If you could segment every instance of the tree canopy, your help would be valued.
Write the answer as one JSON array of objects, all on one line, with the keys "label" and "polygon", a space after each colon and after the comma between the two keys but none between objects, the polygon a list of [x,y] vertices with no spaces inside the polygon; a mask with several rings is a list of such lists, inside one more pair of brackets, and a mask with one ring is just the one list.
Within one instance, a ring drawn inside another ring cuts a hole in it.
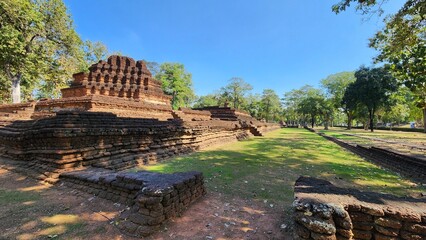
[{"label": "tree canopy", "polygon": [[61,0],[42,0],[38,1],[22,0],[6,0],[0,2],[0,52],[2,52],[0,59],[0,67],[5,80],[10,81],[12,88],[12,98],[13,102],[20,102],[21,98],[20,86],[22,82],[27,88],[35,88],[33,83],[41,79],[48,81],[52,80],[54,75],[60,77],[64,74],[71,74],[64,69],[64,62],[71,64],[70,59],[78,57],[79,49],[81,45],[81,40],[75,31],[70,17],[64,4]]},{"label": "tree canopy", "polygon": [[155,77],[162,82],[162,87],[164,92],[172,96],[172,107],[177,110],[180,107],[188,107],[192,103],[195,98],[195,95],[192,86],[192,75],[186,71],[184,65],[180,63],[164,63],[160,65],[160,69]]},{"label": "tree canopy", "polygon": [[[422,109],[423,114],[424,129],[426,133],[426,41],[426,4],[424,0],[407,0],[401,9],[396,13],[385,18],[385,27],[376,33],[370,40],[370,47],[374,48],[379,51],[379,55],[375,59],[376,62],[384,62],[390,65],[390,71],[394,76],[414,93],[417,106]],[[356,9],[361,11],[364,14],[375,12],[383,13],[381,5],[388,0],[344,0],[332,6],[333,11],[337,13],[345,10],[352,3],[356,3]]]},{"label": "tree canopy", "polygon": [[389,99],[390,95],[398,89],[398,86],[396,80],[390,73],[387,69],[383,67],[379,68],[370,68],[362,66],[360,69],[355,72],[356,81],[350,84],[348,88],[349,90],[344,99],[350,99],[351,104],[357,103],[361,104],[366,107],[369,113],[369,118],[370,130],[373,131],[373,120],[375,112],[380,108],[385,106],[386,104],[390,104]]},{"label": "tree canopy", "polygon": [[270,89],[264,89],[261,98],[262,114],[264,118],[268,121],[272,119],[277,115],[280,113],[281,109],[279,96],[276,94],[274,90]]},{"label": "tree canopy", "polygon": [[247,93],[251,90],[252,90],[252,86],[246,82],[242,78],[236,77],[234,77],[229,80],[229,84],[221,89],[221,94],[225,99],[231,103],[233,108],[237,109],[244,104],[244,100]]}]

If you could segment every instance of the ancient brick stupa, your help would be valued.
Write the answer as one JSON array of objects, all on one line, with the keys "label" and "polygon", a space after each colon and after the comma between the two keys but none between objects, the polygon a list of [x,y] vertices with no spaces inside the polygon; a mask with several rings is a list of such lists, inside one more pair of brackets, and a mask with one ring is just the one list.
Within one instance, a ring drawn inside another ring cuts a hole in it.
[{"label": "ancient brick stupa", "polygon": [[40,117],[62,110],[102,111],[111,112],[123,117],[137,117],[166,119],[171,117],[172,108],[170,103],[171,97],[165,94],[161,87],[161,82],[153,78],[151,73],[142,60],[136,61],[129,57],[113,55],[109,57],[107,61],[100,61],[89,68],[89,73],[82,72],[73,75],[74,80],[69,88],[62,89],[62,98],[43,101],[39,102],[35,107],[35,114]]}]

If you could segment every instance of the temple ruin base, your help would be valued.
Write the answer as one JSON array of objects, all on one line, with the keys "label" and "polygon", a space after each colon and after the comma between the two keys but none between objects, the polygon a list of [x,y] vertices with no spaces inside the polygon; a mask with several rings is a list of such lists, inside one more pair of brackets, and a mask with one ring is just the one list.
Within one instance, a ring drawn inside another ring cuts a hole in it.
[{"label": "temple ruin base", "polygon": [[329,182],[324,180],[307,177],[300,177],[295,184],[295,200],[293,204],[295,211],[294,215],[295,229],[295,239],[331,240],[342,239],[359,239],[368,240],[372,239],[385,240],[401,239],[408,240],[422,240],[426,239],[426,202],[420,199],[406,198],[401,198],[390,195],[370,192],[365,192],[355,189],[348,189],[336,187]]}]

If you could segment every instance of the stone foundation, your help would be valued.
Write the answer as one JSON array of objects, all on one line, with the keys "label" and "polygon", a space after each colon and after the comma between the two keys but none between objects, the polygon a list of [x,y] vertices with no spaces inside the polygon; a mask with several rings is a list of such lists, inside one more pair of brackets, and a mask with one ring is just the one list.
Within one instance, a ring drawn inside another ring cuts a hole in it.
[{"label": "stone foundation", "polygon": [[16,120],[23,119],[30,119],[34,111],[34,108],[36,103],[34,102],[30,102],[26,103],[8,104],[0,105],[0,121],[6,121],[10,119]]},{"label": "stone foundation", "polygon": [[180,216],[189,205],[201,197],[206,193],[203,182],[203,177],[201,173],[197,172],[189,172],[169,174],[164,174],[142,171],[138,172],[118,173],[101,169],[93,169],[60,174],[60,178],[66,185],[95,195],[115,202],[119,202],[125,204],[131,208],[121,213],[117,219],[118,227],[122,230],[129,234],[137,236],[146,236],[158,230],[165,221],[173,217]]},{"label": "stone foundation", "polygon": [[426,239],[426,201],[421,199],[407,198],[399,198],[391,195],[360,191],[355,189],[347,189],[336,187],[327,181],[308,177],[301,177],[296,181],[295,188],[295,200],[293,204],[295,211],[294,215],[295,225],[295,239],[333,240],[338,239],[363,239],[367,240],[371,239],[386,240],[400,239],[409,240],[422,240]]},{"label": "stone foundation", "polygon": [[117,171],[141,165],[152,163],[175,156],[185,154],[218,144],[223,144],[247,138],[252,135],[249,127],[242,124],[238,121],[231,121],[211,120],[184,122],[177,119],[162,121],[155,119],[121,118],[111,113],[83,112],[66,112],[59,112],[53,117],[36,120],[15,121],[0,128],[0,154],[3,158],[2,162],[10,169],[23,172],[36,178],[54,182],[62,172],[72,171],[87,167],[103,168]]}]

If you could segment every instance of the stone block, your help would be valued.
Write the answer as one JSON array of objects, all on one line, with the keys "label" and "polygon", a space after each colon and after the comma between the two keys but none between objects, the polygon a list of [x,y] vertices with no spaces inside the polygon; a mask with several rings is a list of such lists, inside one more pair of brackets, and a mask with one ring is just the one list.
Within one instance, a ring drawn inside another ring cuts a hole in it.
[{"label": "stone block", "polygon": [[383,227],[387,227],[396,229],[400,229],[402,226],[402,225],[401,221],[394,219],[390,218],[386,218],[380,217],[375,219],[375,224],[376,224]]}]

